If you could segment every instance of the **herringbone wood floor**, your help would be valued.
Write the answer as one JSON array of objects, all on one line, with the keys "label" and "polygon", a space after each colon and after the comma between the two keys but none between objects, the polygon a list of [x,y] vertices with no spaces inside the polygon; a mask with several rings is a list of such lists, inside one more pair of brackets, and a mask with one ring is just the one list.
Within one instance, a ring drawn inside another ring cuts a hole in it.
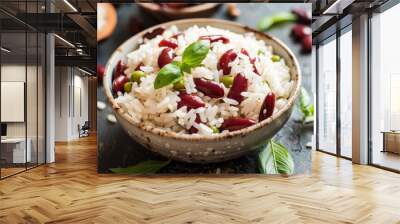
[{"label": "herringbone wood floor", "polygon": [[93,136],[80,141],[57,145],[57,163],[40,167],[7,179],[0,181],[0,223],[172,223],[342,223],[400,223],[400,175],[367,166],[352,165],[349,161],[320,153],[313,153],[313,174],[304,176],[280,177],[247,175],[226,177],[137,177],[118,175],[96,174],[96,141]]}]

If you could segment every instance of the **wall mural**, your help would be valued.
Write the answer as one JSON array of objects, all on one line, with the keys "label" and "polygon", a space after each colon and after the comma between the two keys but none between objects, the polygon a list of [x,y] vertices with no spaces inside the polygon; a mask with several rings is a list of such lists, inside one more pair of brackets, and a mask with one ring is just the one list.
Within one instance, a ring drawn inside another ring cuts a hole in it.
[{"label": "wall mural", "polygon": [[[198,4],[154,3],[120,4],[98,3],[98,68],[99,83],[97,92],[98,158],[98,171],[102,173],[118,173],[141,174],[153,173],[166,174],[176,173],[211,174],[252,173],[291,175],[310,172],[312,137],[314,118],[313,96],[311,82],[311,4],[227,4],[205,3]],[[185,13],[190,9],[196,13]],[[200,16],[204,19],[192,19]]]}]

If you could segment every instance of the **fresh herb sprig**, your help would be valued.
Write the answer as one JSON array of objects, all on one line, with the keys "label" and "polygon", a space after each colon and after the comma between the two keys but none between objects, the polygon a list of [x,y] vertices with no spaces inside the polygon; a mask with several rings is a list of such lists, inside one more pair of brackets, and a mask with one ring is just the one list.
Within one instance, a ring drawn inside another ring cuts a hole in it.
[{"label": "fresh herb sprig", "polygon": [[156,173],[171,162],[171,160],[164,161],[152,160],[146,160],[135,165],[124,168],[113,168],[109,169],[114,173],[123,174],[151,174]]},{"label": "fresh herb sprig", "polygon": [[210,47],[210,41],[200,40],[193,43],[186,47],[183,53],[181,62],[175,61],[171,63],[164,66],[158,73],[155,80],[154,85],[154,89],[159,89],[166,86],[177,82],[183,78],[185,72],[190,74],[191,69],[200,66],[202,62],[206,57],[209,51]]},{"label": "fresh herb sprig", "polygon": [[269,140],[268,145],[260,152],[258,157],[259,165],[259,169],[260,173],[267,174],[277,174],[290,175],[294,173],[294,163],[293,159],[288,150],[285,146],[273,140]]},{"label": "fresh herb sprig", "polygon": [[275,15],[265,17],[260,20],[257,25],[257,28],[262,31],[267,31],[280,24],[288,23],[290,22],[294,22],[297,20],[297,16],[290,12],[281,12],[274,14]]},{"label": "fresh herb sprig", "polygon": [[178,81],[182,78],[183,74],[181,67],[182,66],[180,62],[175,61],[171,63],[164,66],[158,73],[154,83],[154,88],[157,89],[161,88],[170,84],[172,84]]}]

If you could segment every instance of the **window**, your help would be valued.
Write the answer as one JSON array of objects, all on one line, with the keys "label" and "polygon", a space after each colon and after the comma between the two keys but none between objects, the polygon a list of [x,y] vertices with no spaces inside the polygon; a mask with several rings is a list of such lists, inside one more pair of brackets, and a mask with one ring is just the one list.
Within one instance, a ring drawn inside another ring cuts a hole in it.
[{"label": "window", "polygon": [[[4,178],[37,166],[41,164],[45,163],[45,70],[44,68],[46,55],[45,52],[45,35],[21,21],[6,13],[0,12],[0,44],[1,50],[0,55],[0,87],[1,91],[0,104],[2,137],[0,147],[0,178]],[[26,15],[25,12],[30,13],[34,13],[39,12],[41,6],[44,2],[37,1],[27,3],[26,1],[14,2],[11,1],[6,4],[17,5],[21,11],[20,17]],[[0,7],[5,5],[0,4]]]},{"label": "window", "polygon": [[399,101],[400,91],[400,70],[398,52],[400,52],[400,46],[398,42],[400,38],[400,33],[392,27],[397,27],[400,20],[400,5],[396,5],[391,8],[381,13],[373,15],[371,19],[371,77],[370,118],[371,123],[370,128],[370,136],[372,143],[372,147],[370,153],[370,159],[373,164],[396,170],[400,170],[400,105]]},{"label": "window", "polygon": [[345,157],[352,158],[352,38],[351,25],[342,31],[340,38],[340,155]]},{"label": "window", "polygon": [[336,154],[336,35],[330,38],[318,48],[318,111],[318,140],[318,149],[327,152]]}]

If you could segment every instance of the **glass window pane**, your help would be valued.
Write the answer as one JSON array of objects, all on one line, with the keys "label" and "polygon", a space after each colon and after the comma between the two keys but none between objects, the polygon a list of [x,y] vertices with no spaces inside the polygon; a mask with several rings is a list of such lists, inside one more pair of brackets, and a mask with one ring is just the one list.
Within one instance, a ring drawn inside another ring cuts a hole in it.
[{"label": "glass window pane", "polygon": [[38,71],[37,64],[38,60],[37,51],[38,40],[36,32],[27,32],[27,51],[28,55],[27,68],[27,78],[26,82],[27,90],[27,97],[26,101],[27,105],[26,109],[27,111],[27,141],[29,145],[27,149],[31,151],[29,161],[27,164],[28,168],[33,167],[37,165],[37,159],[38,155],[37,152],[38,148],[37,141],[38,123],[37,114],[37,98],[38,100],[37,91],[37,79],[38,79],[37,75]]},{"label": "glass window pane", "polygon": [[400,112],[399,107],[400,83],[400,70],[398,52],[400,52],[400,45],[397,43],[400,38],[400,34],[397,30],[392,28],[398,26],[397,24],[400,19],[400,5],[397,5],[384,12],[373,16],[371,20],[372,36],[372,56],[371,92],[372,96],[371,103],[371,111],[372,163],[393,169],[400,170]]},{"label": "glass window pane", "polygon": [[[8,14],[0,11],[0,16],[3,22],[0,25],[0,35],[1,55],[0,61],[1,71],[1,103],[0,110],[2,115],[1,119],[2,129],[1,133],[2,137],[0,147],[0,168],[1,178],[8,176],[45,162],[45,76],[44,72],[45,56],[45,35],[38,32],[23,22],[26,18],[27,13],[35,13],[44,12],[45,0],[36,1],[1,1],[0,6],[6,8],[11,14],[15,14],[20,20],[16,19]],[[39,17],[32,17],[33,20]]]},{"label": "glass window pane", "polygon": [[38,148],[38,164],[42,164],[45,163],[45,68],[44,70],[46,57],[45,50],[45,35],[39,32],[38,39],[39,37],[38,44],[38,80],[37,78],[38,86],[38,144],[37,142]]},{"label": "glass window pane", "polygon": [[332,40],[324,44],[319,46],[318,51],[318,89],[319,93],[318,106],[318,120],[319,124],[318,131],[318,146],[320,150],[326,151],[332,153],[336,153],[336,39],[332,37]]},{"label": "glass window pane", "polygon": [[1,46],[8,51],[1,50],[1,107],[1,121],[3,128],[1,143],[1,154],[2,178],[25,170],[26,161],[30,162],[30,153],[29,142],[27,145],[26,138],[25,102],[26,80],[26,32],[8,32],[1,34]]},{"label": "glass window pane", "polygon": [[340,40],[340,102],[341,139],[341,145],[340,149],[343,156],[351,158],[352,156],[352,34],[351,30],[341,35]]}]

